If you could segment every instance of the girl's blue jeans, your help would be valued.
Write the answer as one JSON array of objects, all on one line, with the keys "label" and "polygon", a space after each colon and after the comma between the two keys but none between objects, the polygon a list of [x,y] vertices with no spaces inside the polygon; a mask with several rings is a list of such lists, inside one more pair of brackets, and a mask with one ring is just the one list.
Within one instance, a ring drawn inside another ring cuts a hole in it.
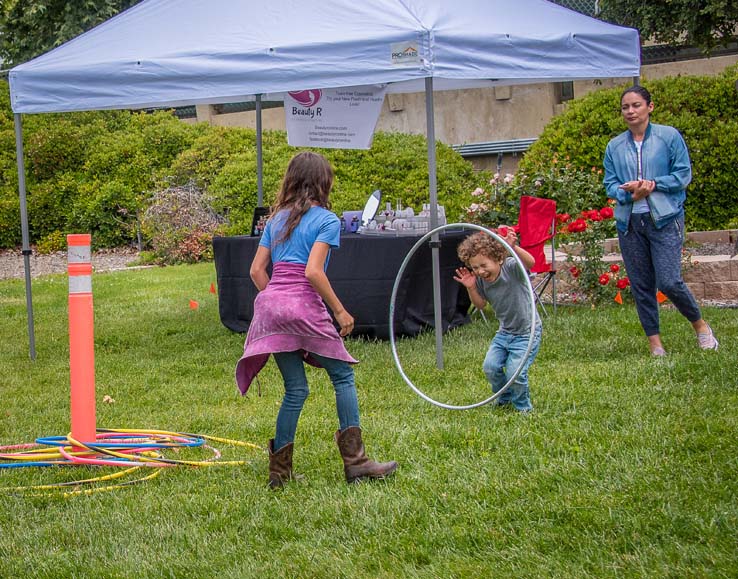
[{"label": "girl's blue jeans", "polygon": [[691,323],[701,319],[701,311],[692,294],[682,278],[681,269],[681,255],[683,240],[684,218],[680,217],[658,229],[654,226],[650,213],[631,214],[628,232],[618,234],[621,251],[626,270],[630,280],[632,293],[640,321],[646,336],[656,335],[660,333],[659,320],[659,307],[656,295],[659,289],[668,297],[679,312]]},{"label": "girl's blue jeans", "polygon": [[[274,448],[276,451],[294,440],[297,425],[304,403],[308,396],[309,392],[302,351],[274,353],[273,355],[284,381],[285,392],[277,418]],[[341,431],[352,426],[360,426],[358,400],[355,385],[353,367],[346,362],[310,353],[327,372],[335,390],[336,406]]]},{"label": "girl's blue jeans", "polygon": [[518,335],[498,330],[490,345],[483,364],[483,370],[492,387],[494,393],[498,392],[521,365],[524,365],[515,380],[510,386],[498,399],[498,404],[502,405],[512,403],[516,410],[527,412],[533,409],[530,401],[528,379],[528,370],[535,359],[540,347],[542,335],[542,328],[540,325],[535,329],[532,347],[528,359],[524,358],[531,334]]}]

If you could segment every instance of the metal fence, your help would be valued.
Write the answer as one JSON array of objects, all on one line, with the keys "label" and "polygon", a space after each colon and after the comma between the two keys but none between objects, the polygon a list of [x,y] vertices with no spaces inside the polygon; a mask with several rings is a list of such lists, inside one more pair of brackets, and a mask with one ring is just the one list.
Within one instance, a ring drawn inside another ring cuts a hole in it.
[{"label": "metal fence", "polygon": [[594,16],[599,13],[599,0],[551,0],[555,3],[562,6],[589,16]]}]

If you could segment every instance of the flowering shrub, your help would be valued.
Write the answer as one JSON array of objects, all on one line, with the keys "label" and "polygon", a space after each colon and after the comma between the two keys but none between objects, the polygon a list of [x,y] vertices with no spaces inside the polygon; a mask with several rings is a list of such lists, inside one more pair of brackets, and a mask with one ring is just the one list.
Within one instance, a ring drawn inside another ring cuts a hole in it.
[{"label": "flowering shrub", "polygon": [[507,173],[503,178],[499,173],[495,173],[490,181],[490,191],[488,192],[480,187],[471,192],[473,200],[470,206],[466,208],[466,218],[468,222],[494,228],[503,223],[517,223],[518,219],[520,192],[519,188],[515,181],[515,176]]},{"label": "flowering shrub", "polygon": [[582,206],[597,206],[605,203],[606,197],[602,181],[602,169],[593,167],[588,172],[574,168],[568,161],[562,162],[555,155],[549,166],[537,169],[533,172],[501,175],[496,172],[489,183],[489,191],[478,187],[471,193],[472,201],[466,209],[466,218],[468,222],[493,227],[501,223],[516,223],[518,219],[519,200],[522,195],[527,195],[552,199],[556,200],[558,210],[566,214],[575,213]]},{"label": "flowering shrub", "polygon": [[576,169],[571,163],[568,156],[561,160],[555,153],[549,164],[531,169],[527,173],[518,172],[517,179],[525,194],[553,199],[557,201],[557,209],[562,212],[575,213],[582,207],[602,206],[606,201],[606,195],[603,183],[603,169],[594,166],[589,170]]},{"label": "flowering shrub", "polygon": [[604,261],[604,242],[607,237],[612,237],[615,232],[612,207],[606,206],[598,210],[594,209],[582,211],[575,219],[567,214],[557,214],[559,225],[557,234],[561,248],[567,252],[568,272],[571,284],[575,287],[575,301],[581,300],[589,302],[594,306],[617,298],[620,291],[620,301],[623,297],[623,291],[629,287],[629,281],[620,265],[615,263],[609,264]]},{"label": "flowering shrub", "polygon": [[568,253],[570,283],[575,287],[575,299],[599,304],[615,298],[630,286],[619,265],[610,266],[604,259],[604,239],[615,236],[614,213],[612,207],[606,205],[599,209],[591,209],[579,212],[581,206],[600,206],[605,203],[606,197],[602,181],[602,170],[595,167],[588,171],[576,170],[568,161],[562,162],[555,155],[549,166],[528,174],[521,173],[501,175],[497,172],[490,181],[489,192],[479,187],[471,193],[472,203],[466,209],[466,219],[470,222],[493,228],[505,223],[513,224],[518,222],[520,196],[525,195],[555,199],[557,203],[557,236],[559,245]]}]

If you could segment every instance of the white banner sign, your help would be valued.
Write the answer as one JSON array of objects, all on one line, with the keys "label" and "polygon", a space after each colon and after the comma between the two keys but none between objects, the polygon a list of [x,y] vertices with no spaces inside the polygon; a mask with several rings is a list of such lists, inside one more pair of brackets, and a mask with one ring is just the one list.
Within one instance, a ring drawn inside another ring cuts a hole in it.
[{"label": "white banner sign", "polygon": [[284,104],[288,142],[292,146],[355,149],[370,149],[374,131],[383,103],[386,86],[369,85],[343,88],[318,89],[290,92],[285,95]]}]

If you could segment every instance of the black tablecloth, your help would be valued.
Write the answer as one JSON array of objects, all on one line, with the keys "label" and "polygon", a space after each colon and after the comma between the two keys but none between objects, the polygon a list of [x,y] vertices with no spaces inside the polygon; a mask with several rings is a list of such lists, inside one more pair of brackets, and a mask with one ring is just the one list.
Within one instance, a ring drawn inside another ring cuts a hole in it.
[{"label": "black tablecloth", "polygon": [[[403,260],[420,237],[391,237],[348,234],[341,236],[341,248],[332,250],[327,273],[335,292],[347,310],[355,319],[354,335],[361,335],[383,339],[389,339],[389,304],[395,279]],[[249,268],[259,242],[258,237],[235,236],[213,238],[214,256],[217,275],[220,319],[227,328],[237,332],[247,332],[253,313],[253,302],[257,292],[249,275]],[[433,294],[431,250],[427,243],[417,250],[405,269],[395,302],[394,331],[397,336],[413,336],[425,329],[434,327]],[[470,231],[446,231],[441,236],[441,246],[439,252],[443,331],[467,323],[470,303],[466,290],[453,279],[454,271],[460,264],[456,255],[456,246]]]}]

